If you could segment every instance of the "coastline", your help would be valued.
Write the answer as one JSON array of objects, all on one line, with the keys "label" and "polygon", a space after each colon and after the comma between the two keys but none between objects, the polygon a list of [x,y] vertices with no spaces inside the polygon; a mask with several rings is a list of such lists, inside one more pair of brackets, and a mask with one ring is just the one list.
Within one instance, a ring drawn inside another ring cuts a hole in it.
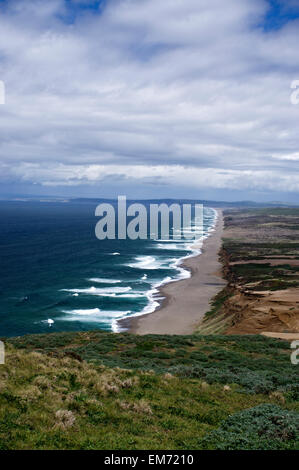
[{"label": "coastline", "polygon": [[221,276],[221,264],[218,260],[218,255],[221,245],[223,229],[223,216],[221,210],[216,208],[218,215],[214,229],[211,233],[203,242],[200,254],[185,259],[181,265],[184,269],[188,270],[192,275],[188,278],[168,283],[158,288],[159,296],[163,298],[160,304],[154,312],[138,316],[125,318],[118,321],[120,328],[131,333],[142,335],[149,334],[192,334],[206,313],[209,309],[211,299],[224,287],[226,283]]}]

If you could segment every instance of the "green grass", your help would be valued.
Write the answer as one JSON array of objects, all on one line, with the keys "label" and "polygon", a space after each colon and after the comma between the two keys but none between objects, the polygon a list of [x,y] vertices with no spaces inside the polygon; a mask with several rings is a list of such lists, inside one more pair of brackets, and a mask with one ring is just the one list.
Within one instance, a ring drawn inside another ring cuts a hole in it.
[{"label": "green grass", "polygon": [[219,311],[223,305],[224,303],[232,294],[227,291],[225,288],[219,292],[214,298],[211,303],[211,307],[209,311],[205,313],[205,318],[211,318],[215,316]]},{"label": "green grass", "polygon": [[266,242],[256,241],[249,243],[245,241],[239,241],[225,238],[223,242],[223,247],[232,262],[236,261],[260,259],[265,259],[266,256],[279,256],[283,258],[286,256],[295,256],[296,259],[299,255],[299,242],[293,242],[291,243],[287,242],[283,243],[271,242]]},{"label": "green grass", "polygon": [[152,370],[159,374],[172,373],[182,377],[195,377],[211,383],[232,383],[239,384],[250,394],[255,388],[260,389],[259,382],[263,383],[263,390],[269,392],[277,388],[286,391],[292,388],[297,379],[289,359],[290,353],[289,343],[282,341],[257,335],[245,336],[227,336],[215,335],[201,336],[196,334],[187,336],[159,335],[136,336],[124,333],[118,335],[97,331],[85,333],[62,333],[42,335],[31,335],[7,340],[11,345],[20,350],[35,351],[59,358],[64,357],[72,357],[108,367],[119,367],[129,369]]},{"label": "green grass", "polygon": [[[299,286],[299,267],[291,266],[287,264],[272,267],[270,263],[261,264],[249,262],[245,264],[234,265],[230,267],[230,274],[231,278],[245,283],[254,283],[259,282],[258,290],[276,290]],[[255,285],[251,289],[256,290]]]},{"label": "green grass", "polygon": [[[247,411],[266,404],[295,427],[296,433],[287,440],[278,434],[272,444],[273,448],[298,448],[299,405],[298,378],[296,367],[290,363],[290,347],[286,342],[258,336],[141,336],[114,333],[94,332],[36,335],[5,339],[7,355],[6,364],[0,367],[0,449],[191,449],[218,448],[220,442],[230,448],[239,448],[247,439],[250,447],[268,448],[266,440],[258,444],[256,436],[261,428],[256,428],[254,410],[247,415]],[[244,428],[238,430],[239,436],[235,443],[229,436],[239,419],[241,412],[245,413]],[[236,415],[236,421],[230,421]],[[219,442],[218,433],[222,436]]]}]

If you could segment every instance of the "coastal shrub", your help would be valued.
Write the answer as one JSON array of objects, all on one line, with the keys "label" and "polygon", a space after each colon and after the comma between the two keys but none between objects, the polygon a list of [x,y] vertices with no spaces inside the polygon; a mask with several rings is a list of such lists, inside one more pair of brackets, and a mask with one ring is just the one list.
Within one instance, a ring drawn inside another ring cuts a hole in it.
[{"label": "coastal shrub", "polygon": [[[290,347],[288,342],[258,335],[212,335],[202,336],[194,334],[189,336],[155,335],[147,335],[143,337],[122,333],[117,335],[105,332],[93,332],[79,333],[59,333],[56,341],[56,333],[50,333],[50,343],[46,343],[46,335],[32,335],[28,337],[12,338],[4,342],[20,349],[22,344],[27,351],[35,351],[32,345],[36,345],[40,354],[36,357],[42,365],[41,369],[55,358],[60,358],[64,361],[71,361],[78,366],[86,361],[97,366],[101,365],[106,367],[148,371],[153,370],[159,374],[169,373],[184,378],[197,378],[208,383],[231,384],[238,384],[247,394],[262,393],[267,394],[277,390],[286,393],[286,399],[298,399],[298,380],[293,366],[290,362]],[[61,368],[57,374],[63,380],[74,390],[80,388],[80,381]],[[37,385],[41,391],[46,384],[39,383],[43,379],[37,379]],[[14,358],[14,367],[19,367],[17,354]],[[58,345],[62,341],[66,341],[67,348]],[[40,368],[36,376],[44,375]],[[81,362],[76,358],[80,357]],[[8,372],[12,373],[13,368]]]},{"label": "coastal shrub", "polygon": [[298,449],[299,445],[299,417],[298,413],[280,408],[279,406],[271,404],[263,404],[258,406],[239,412],[231,416],[222,423],[220,427],[201,440],[200,445],[203,449],[232,450],[259,450]]},{"label": "coastal shrub", "polygon": [[284,386],[285,395],[288,400],[299,402],[299,382],[291,384],[286,384],[285,388]]},{"label": "coastal shrub", "polygon": [[254,371],[242,368],[232,368],[228,366],[221,368],[209,367],[205,368],[201,366],[187,366],[179,365],[169,369],[169,372],[180,377],[191,378],[196,378],[203,379],[209,383],[233,384],[237,384],[243,387],[247,394],[267,394],[278,389],[282,391],[287,390],[293,393],[293,396],[296,396],[295,390],[298,390],[298,378],[294,375],[290,376],[287,374],[277,374],[266,371],[258,370]]}]

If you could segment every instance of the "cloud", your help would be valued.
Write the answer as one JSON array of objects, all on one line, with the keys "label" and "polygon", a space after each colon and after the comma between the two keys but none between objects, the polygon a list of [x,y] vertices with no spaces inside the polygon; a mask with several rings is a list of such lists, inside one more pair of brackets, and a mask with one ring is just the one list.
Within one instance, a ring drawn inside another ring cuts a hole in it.
[{"label": "cloud", "polygon": [[298,129],[299,107],[290,104],[291,82],[299,77],[297,46],[299,38],[298,20],[291,21],[281,28],[265,32],[262,23],[269,6],[265,0],[226,0],[224,9],[222,0],[109,0],[101,10],[85,8],[88,2],[73,2],[73,8],[77,8],[73,21],[66,21],[68,14],[66,3],[62,0],[45,3],[39,0],[15,0],[0,9],[0,62],[3,80],[6,86],[6,105],[0,107],[0,123],[2,136],[0,146],[0,181],[17,181],[51,186],[90,185],[109,179],[145,184],[167,184],[174,189],[179,185],[187,185],[199,189],[205,187],[298,192],[298,178],[295,167],[299,141]]}]

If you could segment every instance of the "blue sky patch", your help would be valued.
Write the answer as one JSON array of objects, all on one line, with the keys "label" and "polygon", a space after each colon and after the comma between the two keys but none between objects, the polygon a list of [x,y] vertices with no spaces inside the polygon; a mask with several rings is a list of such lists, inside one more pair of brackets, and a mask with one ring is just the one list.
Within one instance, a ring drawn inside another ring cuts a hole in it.
[{"label": "blue sky patch", "polygon": [[270,7],[264,19],[263,26],[264,30],[267,31],[277,30],[281,28],[289,22],[295,20],[299,18],[299,0],[268,0]]}]

